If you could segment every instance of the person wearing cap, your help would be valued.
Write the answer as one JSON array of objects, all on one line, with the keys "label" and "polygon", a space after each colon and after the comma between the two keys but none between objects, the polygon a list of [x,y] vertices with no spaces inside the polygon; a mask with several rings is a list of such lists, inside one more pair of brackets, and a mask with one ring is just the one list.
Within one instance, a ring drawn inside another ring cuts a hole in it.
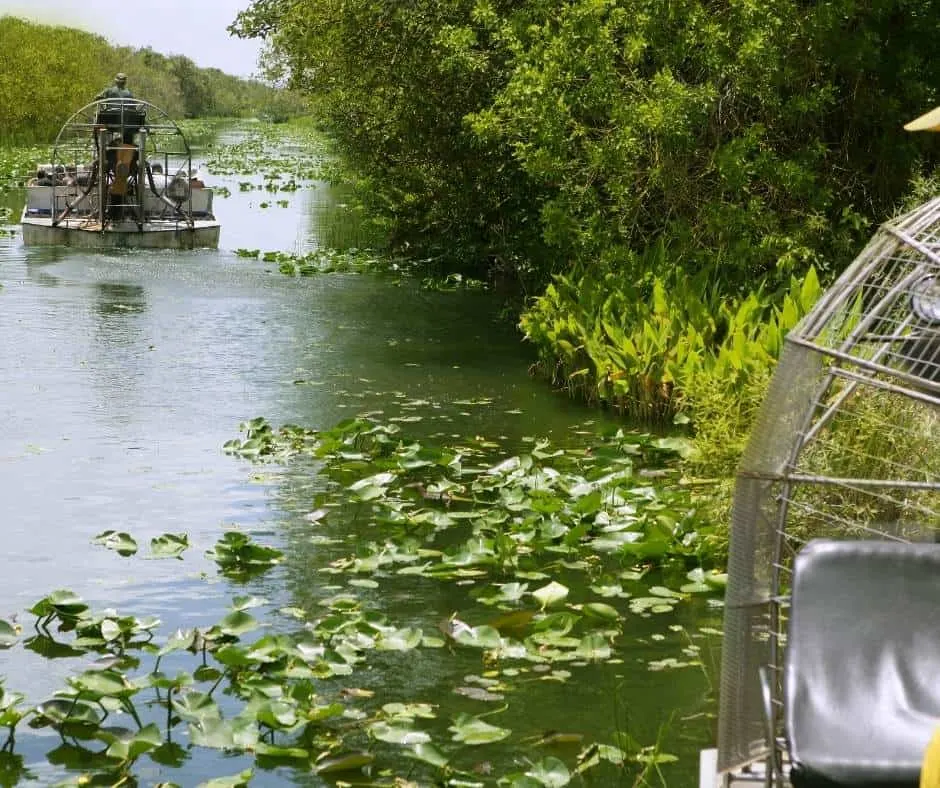
[{"label": "person wearing cap", "polygon": [[125,98],[132,98],[133,94],[126,86],[127,77],[123,72],[119,72],[115,78],[114,85],[108,87],[101,91],[96,97],[96,99]]}]

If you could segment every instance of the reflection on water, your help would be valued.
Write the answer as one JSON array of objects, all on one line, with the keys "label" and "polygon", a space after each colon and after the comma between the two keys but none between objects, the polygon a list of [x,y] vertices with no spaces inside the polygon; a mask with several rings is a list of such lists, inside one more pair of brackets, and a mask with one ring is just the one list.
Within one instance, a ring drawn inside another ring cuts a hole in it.
[{"label": "reflection on water", "polygon": [[323,182],[318,182],[306,195],[306,212],[309,217],[305,239],[305,252],[318,248],[329,248],[341,250],[347,250],[355,248],[373,248],[379,243],[378,232],[370,232],[368,225],[364,223],[356,205],[351,199],[351,187]]},{"label": "reflection on water", "polygon": [[115,282],[102,282],[95,284],[96,296],[96,310],[103,317],[133,313],[141,313],[147,308],[144,296],[144,289],[141,285]]},{"label": "reflection on water", "polygon": [[[321,480],[309,469],[258,468],[221,454],[220,445],[237,434],[239,421],[257,416],[324,429],[351,415],[367,413],[380,420],[397,420],[419,441],[476,435],[516,452],[534,434],[566,442],[590,420],[602,419],[527,377],[529,357],[513,328],[499,319],[500,304],[484,293],[426,293],[414,284],[348,274],[288,280],[263,263],[232,254],[239,247],[294,251],[361,240],[327,186],[292,194],[286,207],[259,208],[262,192],[238,190],[239,176],[224,176],[232,194],[215,206],[223,225],[222,249],[173,253],[137,251],[105,254],[59,248],[24,249],[19,237],[0,237],[0,420],[0,470],[4,508],[4,551],[0,561],[0,617],[31,618],[22,611],[53,588],[71,588],[94,607],[162,618],[161,633],[216,621],[236,593],[262,593],[273,604],[316,608],[332,582],[319,571],[335,556],[348,554],[350,538],[375,538],[373,534],[333,534],[343,542],[334,548],[310,541],[309,513]],[[565,685],[535,681],[507,712],[506,723],[521,729],[576,728],[592,735],[626,725],[645,742],[653,741],[670,708],[701,705],[704,679],[692,670],[653,681],[644,662],[659,646],[647,639],[648,653],[625,654],[623,664],[599,668]],[[440,651],[412,660],[378,656],[367,677],[380,690],[376,701],[421,699],[445,705],[449,713],[476,708],[452,691],[465,675],[482,670],[477,653],[456,656]],[[220,580],[205,553],[232,526],[290,548],[287,566],[238,589]],[[392,582],[370,601],[402,625],[414,622],[428,630],[455,611],[478,616],[466,589]],[[25,647],[0,652],[0,676],[36,701],[61,686],[78,662],[66,652],[46,663],[30,651],[57,647],[33,637]],[[131,532],[141,546],[164,532],[186,532],[192,545],[181,562],[126,559],[90,543],[105,529]],[[181,773],[147,763],[145,781],[196,784],[203,774],[234,774],[246,761],[196,749]],[[28,768],[49,784],[48,740],[23,736],[16,745],[27,761],[0,761],[0,780]],[[281,784],[308,779],[284,769],[264,773],[259,784]],[[631,622],[643,637],[662,630],[662,623]],[[516,740],[501,751],[506,759],[519,754]],[[697,747],[705,728],[698,725],[688,749]]]}]

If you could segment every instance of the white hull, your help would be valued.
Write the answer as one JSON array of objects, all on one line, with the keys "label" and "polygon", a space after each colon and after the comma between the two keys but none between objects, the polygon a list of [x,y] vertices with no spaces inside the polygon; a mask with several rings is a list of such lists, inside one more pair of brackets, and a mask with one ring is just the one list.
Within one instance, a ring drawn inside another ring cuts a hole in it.
[{"label": "white hull", "polygon": [[219,242],[220,222],[213,220],[195,220],[191,229],[185,223],[167,220],[146,221],[141,229],[134,221],[112,222],[102,230],[97,222],[87,219],[70,219],[53,226],[51,217],[24,217],[21,225],[24,244],[28,246],[53,245],[69,246],[81,248],[150,248],[171,249],[216,248]]}]

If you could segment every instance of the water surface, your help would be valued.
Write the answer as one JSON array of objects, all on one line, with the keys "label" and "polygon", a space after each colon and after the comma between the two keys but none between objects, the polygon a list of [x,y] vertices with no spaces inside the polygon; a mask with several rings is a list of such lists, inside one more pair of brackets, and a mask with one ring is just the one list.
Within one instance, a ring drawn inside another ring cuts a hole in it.
[{"label": "water surface", "polygon": [[[236,527],[290,551],[284,566],[248,587],[280,604],[312,608],[335,589],[320,569],[351,547],[326,548],[310,542],[308,520],[317,481],[311,468],[264,469],[222,454],[221,445],[238,434],[239,422],[256,416],[323,429],[357,413],[400,422],[418,439],[431,441],[475,435],[517,452],[535,434],[566,446],[604,419],[529,377],[530,354],[513,327],[501,317],[502,303],[488,292],[440,293],[422,290],[415,281],[354,274],[333,274],[293,279],[280,275],[274,265],[234,254],[241,247],[304,253],[323,243],[360,244],[346,206],[324,182],[288,195],[288,206],[258,207],[270,194],[238,189],[247,176],[206,173],[208,184],[229,186],[231,197],[216,199],[223,230],[219,250],[94,252],[23,247],[18,235],[0,238],[0,463],[4,548],[0,564],[0,617],[31,624],[28,606],[52,589],[70,588],[95,607],[161,618],[161,633],[215,622],[238,589],[220,577],[204,554],[227,528]],[[647,661],[676,651],[683,636],[667,626],[715,623],[717,614],[700,605],[683,607],[674,617],[628,620],[632,649],[614,664],[582,667],[567,684],[533,681],[499,721],[521,732],[496,753],[508,763],[526,753],[523,737],[540,731],[577,730],[600,740],[619,727],[650,744],[668,723],[668,749],[683,756],[669,784],[693,785],[695,751],[710,738],[708,677],[700,670],[651,673]],[[378,657],[365,676],[382,702],[420,700],[439,704],[450,712],[483,710],[452,692],[465,674],[480,672],[479,653],[422,652],[419,658]],[[430,626],[453,613],[473,613],[467,593],[458,587],[391,582],[372,600],[400,625]],[[11,687],[41,701],[82,664],[80,659],[40,660],[23,648],[0,652],[0,673]],[[90,543],[105,529],[131,532],[141,545],[164,532],[187,532],[192,545],[182,562],[123,558]],[[180,771],[141,761],[142,785],[168,779],[188,786],[214,774],[231,774],[251,761],[198,750]],[[46,756],[51,737],[23,734],[16,744],[32,776],[47,785],[60,770]],[[316,778],[281,767],[260,775],[256,784],[319,783]]]}]

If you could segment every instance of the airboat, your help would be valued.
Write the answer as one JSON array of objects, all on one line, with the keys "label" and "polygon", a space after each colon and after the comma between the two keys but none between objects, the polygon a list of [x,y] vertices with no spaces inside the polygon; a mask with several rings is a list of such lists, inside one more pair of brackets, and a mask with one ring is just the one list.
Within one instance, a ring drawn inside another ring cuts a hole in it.
[{"label": "airboat", "polygon": [[[882,225],[864,250],[789,335],[737,473],[732,515],[720,690],[717,747],[700,754],[701,788],[809,786],[917,787],[925,754],[935,752],[940,713],[940,197]],[[940,108],[906,128],[940,130]]]},{"label": "airboat", "polygon": [[127,247],[172,248],[217,247],[221,228],[212,211],[213,194],[194,170],[190,147],[180,127],[162,110],[148,102],[130,98],[108,98],[91,102],[71,116],[57,135],[50,162],[39,166],[26,188],[26,202],[20,222],[25,245],[67,245],[81,247]]}]

